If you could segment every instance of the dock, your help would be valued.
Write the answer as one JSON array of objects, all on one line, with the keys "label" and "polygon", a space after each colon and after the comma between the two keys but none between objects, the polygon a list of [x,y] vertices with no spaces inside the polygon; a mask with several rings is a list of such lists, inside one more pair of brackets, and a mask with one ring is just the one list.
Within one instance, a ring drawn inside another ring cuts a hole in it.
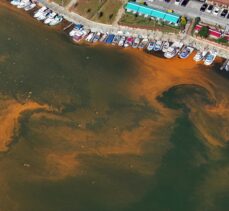
[{"label": "dock", "polygon": [[65,31],[70,28],[70,27],[74,25],[74,23],[70,23],[70,24],[63,28],[63,31]]},{"label": "dock", "polygon": [[198,50],[204,49],[204,48],[208,47],[209,51],[213,49],[217,50],[219,56],[226,59],[229,59],[229,47],[220,45],[216,43],[194,37],[185,33],[176,34],[172,33],[163,33],[157,30],[154,31],[145,29],[135,28],[125,26],[117,25],[112,25],[95,22],[83,17],[76,13],[72,12],[65,8],[53,2],[49,2],[48,0],[38,0],[38,3],[47,7],[48,7],[57,13],[61,15],[68,21],[75,24],[83,24],[85,27],[98,32],[105,33],[107,32],[113,34],[117,34],[117,32],[121,31],[125,33],[132,34],[132,35],[137,34],[146,37],[150,39],[160,39],[172,42],[182,42],[187,45],[190,45],[194,47]]}]

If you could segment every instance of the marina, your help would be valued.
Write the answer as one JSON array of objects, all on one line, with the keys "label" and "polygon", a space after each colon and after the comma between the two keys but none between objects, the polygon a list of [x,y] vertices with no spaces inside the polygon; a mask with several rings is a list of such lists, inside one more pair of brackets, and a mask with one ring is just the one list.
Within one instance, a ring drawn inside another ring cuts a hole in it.
[{"label": "marina", "polygon": [[[91,43],[102,42],[108,44],[116,45],[120,47],[128,48],[129,47],[141,49],[145,49],[150,52],[151,50],[156,52],[161,51],[164,53],[165,58],[171,59],[178,55],[182,59],[188,58],[196,49],[199,53],[192,59],[195,61],[199,62],[202,60],[205,65],[211,65],[214,61],[216,57],[219,53],[216,49],[208,48],[210,49],[199,50],[196,48],[195,43],[187,44],[187,40],[173,41],[169,39],[152,38],[150,35],[146,36],[142,34],[131,34],[130,31],[124,31],[122,30],[110,32],[108,31],[98,30],[94,28],[90,28],[81,23],[73,24],[75,23],[71,22],[63,30],[70,29],[69,36],[71,37],[72,41],[78,43],[83,40]],[[38,20],[43,22],[48,25],[53,26],[57,25],[63,21],[64,17],[53,10],[45,6],[43,6],[35,11],[33,16]],[[11,4],[27,11],[34,9],[36,5],[35,3],[29,0],[11,0]],[[169,18],[171,22],[172,21],[177,21],[178,17],[173,17],[169,14],[165,14],[165,18]],[[136,9],[132,3],[127,5],[129,9]],[[137,8],[138,11],[140,9],[145,10],[144,6],[143,8]],[[150,11],[151,13],[154,11]]]},{"label": "marina", "polygon": [[[212,66],[204,66],[205,58],[196,63],[194,57],[198,51],[189,52],[187,48],[194,46],[183,40],[179,42],[165,37],[147,35],[137,30],[133,33],[128,30],[102,30],[79,22],[68,22],[65,18],[57,25],[53,27],[40,21],[32,16],[42,7],[38,6],[27,13],[6,1],[0,7],[1,24],[0,31],[1,46],[0,51],[0,118],[1,126],[0,131],[1,169],[5,169],[1,174],[0,185],[1,210],[6,211],[47,211],[58,211],[71,210],[84,211],[91,210],[96,211],[107,210],[111,211],[192,210],[226,210],[227,197],[218,202],[218,196],[226,196],[228,182],[226,178],[228,162],[227,149],[229,113],[228,106],[229,94],[228,72],[219,69],[224,62],[218,55]],[[179,52],[171,59],[165,59],[164,54],[171,46]],[[201,57],[207,58],[203,51],[210,52],[211,46],[200,49]],[[57,9],[47,6],[53,12],[62,15]],[[182,51],[189,57],[183,59],[179,58]],[[124,48],[127,38],[131,44]],[[157,42],[157,48],[153,47]]]}]

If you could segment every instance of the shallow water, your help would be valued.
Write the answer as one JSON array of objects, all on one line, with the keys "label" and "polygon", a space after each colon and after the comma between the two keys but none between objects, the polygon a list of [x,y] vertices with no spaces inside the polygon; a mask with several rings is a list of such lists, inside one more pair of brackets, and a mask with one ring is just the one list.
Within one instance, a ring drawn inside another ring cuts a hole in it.
[{"label": "shallow water", "polygon": [[2,131],[0,135],[1,146],[0,163],[1,172],[0,177],[0,210],[24,211],[101,210],[173,210],[228,210],[228,177],[228,127],[228,81],[210,68],[195,64],[190,60],[182,61],[178,59],[167,60],[137,51],[123,50],[114,48],[77,46],[72,43],[64,33],[55,31],[24,15],[0,8],[1,23],[0,28],[0,119]]}]

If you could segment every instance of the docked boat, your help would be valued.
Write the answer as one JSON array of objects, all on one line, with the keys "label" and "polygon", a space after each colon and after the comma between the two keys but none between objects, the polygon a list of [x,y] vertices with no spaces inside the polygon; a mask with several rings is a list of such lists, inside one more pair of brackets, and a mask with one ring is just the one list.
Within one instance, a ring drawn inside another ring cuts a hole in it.
[{"label": "docked boat", "polygon": [[125,42],[124,45],[125,49],[126,48],[133,45],[134,40],[133,37],[128,37]]},{"label": "docked boat", "polygon": [[21,0],[12,0],[10,3],[15,6],[19,5],[21,2]]},{"label": "docked boat", "polygon": [[79,42],[90,32],[88,30],[78,30],[72,38],[73,41],[75,42]]},{"label": "docked boat", "polygon": [[138,37],[136,38],[135,38],[132,46],[133,48],[137,48],[139,46],[140,42],[140,38]]},{"label": "docked boat", "polygon": [[101,33],[99,32],[97,32],[93,38],[92,42],[94,43],[98,41],[99,41],[100,37],[101,37]]},{"label": "docked boat", "polygon": [[138,48],[142,49],[146,47],[147,46],[149,42],[148,38],[144,38],[139,45]]},{"label": "docked boat", "polygon": [[227,71],[229,71],[229,61],[228,59],[224,69]]},{"label": "docked boat", "polygon": [[162,48],[163,42],[161,40],[157,40],[159,41],[156,41],[153,49],[154,51],[158,51],[162,50]]},{"label": "docked boat", "polygon": [[154,47],[155,43],[156,42],[149,42],[148,46],[147,47],[147,51],[152,51]]},{"label": "docked boat", "polygon": [[95,33],[94,32],[90,32],[92,33],[89,33],[85,40],[88,42],[92,42],[93,38]]},{"label": "docked boat", "polygon": [[69,36],[73,37],[77,32],[82,30],[84,26],[81,24],[75,24],[73,29],[69,32]]},{"label": "docked boat", "polygon": [[225,60],[225,62],[223,64],[220,68],[220,70],[222,70],[229,71],[229,59]]},{"label": "docked boat", "polygon": [[184,59],[188,58],[194,50],[194,48],[189,46],[184,46],[180,52],[179,53],[179,58]]},{"label": "docked boat", "polygon": [[122,36],[118,44],[118,46],[123,47],[125,43],[126,37],[124,36]]},{"label": "docked boat", "polygon": [[57,13],[53,12],[51,12],[47,17],[44,22],[45,24],[49,24],[52,20],[53,22],[53,20],[57,15]]},{"label": "docked boat", "polygon": [[121,38],[121,36],[120,35],[116,35],[113,40],[112,43],[112,45],[114,45],[118,44]]},{"label": "docked boat", "polygon": [[99,41],[101,42],[105,42],[106,38],[107,40],[108,33],[106,33],[102,35]]},{"label": "docked boat", "polygon": [[46,10],[37,17],[37,20],[42,21],[46,19],[49,15],[50,14],[53,12],[49,9],[47,10]]},{"label": "docked boat", "polygon": [[49,24],[50,26],[54,26],[62,22],[63,18],[63,17],[64,16],[59,15],[55,16],[55,17]]},{"label": "docked boat", "polygon": [[204,59],[206,55],[208,52],[206,51],[197,51],[196,55],[193,57],[193,60],[197,62],[198,62]]},{"label": "docked boat", "polygon": [[182,47],[183,45],[182,43],[178,42],[174,42],[168,49],[164,54],[165,57],[170,59],[171,58],[175,57],[178,53]]},{"label": "docked boat", "polygon": [[41,8],[34,13],[34,18],[35,18],[39,17],[42,13],[48,9],[48,8],[44,6],[44,7]]},{"label": "docked boat", "polygon": [[22,0],[17,6],[17,8],[21,8],[19,9],[27,7],[30,3],[30,1],[28,0]]},{"label": "docked boat", "polygon": [[35,8],[36,6],[36,4],[34,3],[30,3],[28,6],[24,7],[25,12],[26,11],[29,11]]},{"label": "docked boat", "polygon": [[164,52],[167,52],[168,48],[169,50],[170,44],[168,41],[166,41],[163,43],[162,52],[166,53]]},{"label": "docked boat", "polygon": [[111,44],[112,43],[115,36],[114,34],[109,34],[105,42],[108,44]]},{"label": "docked boat", "polygon": [[217,52],[215,51],[212,51],[208,52],[208,53],[205,58],[204,63],[204,64],[208,66],[212,64],[214,61],[217,55]]}]

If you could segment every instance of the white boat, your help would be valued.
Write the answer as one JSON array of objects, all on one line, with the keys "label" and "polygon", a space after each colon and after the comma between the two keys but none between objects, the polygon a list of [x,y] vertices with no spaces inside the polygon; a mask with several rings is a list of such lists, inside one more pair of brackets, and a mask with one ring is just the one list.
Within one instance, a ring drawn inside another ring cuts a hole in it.
[{"label": "white boat", "polygon": [[94,36],[92,41],[93,43],[98,42],[101,36],[101,32],[99,32],[95,33],[95,36]]},{"label": "white boat", "polygon": [[138,48],[142,49],[146,47],[147,46],[149,42],[148,38],[144,38],[139,45]]},{"label": "white boat", "polygon": [[166,53],[164,52],[167,52],[168,48],[169,50],[170,44],[168,41],[166,41],[163,43],[162,52]]},{"label": "white boat", "polygon": [[120,42],[121,36],[120,35],[116,35],[113,40],[112,43],[112,45],[114,45],[118,44],[119,40]]},{"label": "white boat", "polygon": [[140,42],[140,38],[139,37],[135,38],[135,39],[132,46],[133,48],[137,48],[139,46]]},{"label": "white boat", "polygon": [[167,52],[164,53],[164,56],[169,59],[175,57],[179,51],[180,50],[176,47],[169,47],[167,51]]},{"label": "white boat", "polygon": [[30,3],[30,1],[28,0],[23,0],[20,2],[21,3],[17,5],[17,8],[21,8],[20,9],[25,7],[29,5]]},{"label": "white boat", "polygon": [[49,9],[46,10],[37,17],[37,20],[42,21],[46,19],[49,14],[51,14],[51,10]]},{"label": "white boat", "polygon": [[40,16],[44,11],[48,9],[48,8],[44,6],[44,7],[41,8],[34,13],[34,17],[36,18]]},{"label": "white boat", "polygon": [[194,50],[194,48],[190,46],[184,46],[180,52],[179,51],[179,56],[181,59],[185,59],[189,57]]},{"label": "white boat", "polygon": [[172,58],[176,56],[180,50],[182,48],[183,44],[179,42],[174,42],[168,49],[164,54],[165,57],[168,58]]},{"label": "white boat", "polygon": [[193,57],[193,60],[197,62],[198,62],[204,59],[207,53],[207,51],[197,51],[196,55]]},{"label": "white boat", "polygon": [[229,59],[224,69],[227,71],[229,71]]},{"label": "white boat", "polygon": [[155,51],[160,51],[162,48],[163,42],[160,40],[156,41],[156,42],[153,49]]},{"label": "white boat", "polygon": [[150,51],[152,51],[154,47],[155,43],[156,42],[149,42],[148,47],[147,45],[147,50]]},{"label": "white boat", "polygon": [[85,40],[88,42],[91,42],[93,40],[94,34],[92,31],[90,34],[89,32],[89,34],[86,38]]},{"label": "white boat", "polygon": [[108,35],[108,33],[104,33],[101,37],[99,41],[102,42],[104,42],[106,39]]},{"label": "white boat", "polygon": [[72,39],[73,39],[74,42],[79,42],[90,32],[86,30],[78,30],[76,34],[74,35]]},{"label": "white boat", "polygon": [[217,55],[217,52],[215,51],[210,51],[206,56],[204,62],[204,64],[208,66],[212,64],[214,61]]},{"label": "white boat", "polygon": [[31,3],[23,9],[26,11],[27,11],[31,10],[36,7],[36,4],[35,3]]},{"label": "white boat", "polygon": [[60,23],[61,21],[62,23],[63,17],[64,16],[59,15],[55,16],[55,17],[49,24],[50,26],[54,26]]},{"label": "white boat", "polygon": [[52,20],[56,17],[54,16],[57,16],[57,13],[53,12],[51,12],[45,20],[44,23],[47,24],[48,24],[52,21],[54,21]]},{"label": "white boat", "polygon": [[125,36],[122,36],[118,44],[120,47],[124,46],[124,45],[126,38]]},{"label": "white boat", "polygon": [[21,2],[21,0],[12,0],[10,3],[15,6],[19,5]]}]

